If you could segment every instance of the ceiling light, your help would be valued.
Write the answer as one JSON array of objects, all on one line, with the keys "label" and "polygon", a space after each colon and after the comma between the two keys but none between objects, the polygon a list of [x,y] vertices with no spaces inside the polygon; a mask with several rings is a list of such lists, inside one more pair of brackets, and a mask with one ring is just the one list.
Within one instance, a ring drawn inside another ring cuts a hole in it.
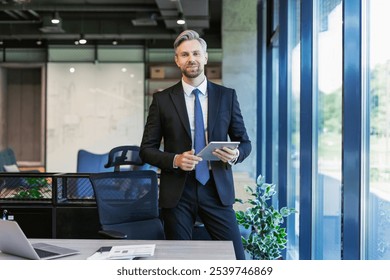
[{"label": "ceiling light", "polygon": [[61,20],[61,19],[58,12],[55,12],[51,20],[51,23],[54,24],[59,24]]},{"label": "ceiling light", "polygon": [[87,43],[87,41],[82,33],[79,40],[80,45],[81,43],[82,45]]},{"label": "ceiling light", "polygon": [[44,33],[54,34],[61,33],[65,33],[65,32],[62,28],[62,21],[57,22],[52,20],[56,18],[55,17],[54,15],[46,15],[48,16],[44,16],[42,22],[42,26],[40,27],[40,31]]},{"label": "ceiling light", "polygon": [[113,40],[112,43],[112,45],[117,45],[119,43],[115,40]]},{"label": "ceiling light", "polygon": [[177,20],[177,24],[182,25],[184,25],[186,22],[182,13],[179,13],[179,16]]}]

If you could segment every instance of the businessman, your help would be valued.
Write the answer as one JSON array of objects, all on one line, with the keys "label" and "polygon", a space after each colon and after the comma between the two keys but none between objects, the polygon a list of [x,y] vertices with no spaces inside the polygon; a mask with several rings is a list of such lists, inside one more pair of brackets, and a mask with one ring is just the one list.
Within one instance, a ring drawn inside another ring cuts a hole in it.
[{"label": "businessman", "polygon": [[[192,232],[196,217],[200,217],[212,239],[217,240],[232,240],[237,259],[245,259],[241,238],[233,208],[235,196],[232,169],[232,165],[242,162],[251,153],[251,143],[248,136],[241,113],[235,90],[215,84],[207,80],[204,69],[208,59],[207,45],[197,32],[190,30],[185,30],[174,41],[175,61],[182,73],[182,79],[176,85],[154,94],[146,124],[141,145],[140,155],[143,161],[161,168],[159,200],[166,238],[174,240],[192,240]],[[212,152],[220,160],[212,161],[207,161],[195,155],[210,141],[229,141],[240,141],[238,148],[232,149],[225,147]]]}]

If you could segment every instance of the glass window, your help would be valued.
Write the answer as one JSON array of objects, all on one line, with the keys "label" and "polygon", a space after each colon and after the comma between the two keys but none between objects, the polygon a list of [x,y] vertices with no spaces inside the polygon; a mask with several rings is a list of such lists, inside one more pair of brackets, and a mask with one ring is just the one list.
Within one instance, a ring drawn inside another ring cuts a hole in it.
[{"label": "glass window", "polygon": [[[269,181],[275,183],[278,189],[278,171],[279,137],[279,77],[279,0],[274,0],[273,7],[273,34],[271,38],[272,48],[272,113],[272,141],[273,145],[272,154],[272,179]],[[273,204],[277,207],[278,200],[274,199]]]},{"label": "glass window", "polygon": [[382,0],[372,0],[367,2],[368,6],[368,33],[367,39],[369,64],[368,75],[369,109],[369,133],[366,134],[369,139],[369,168],[368,207],[365,209],[367,218],[366,259],[390,259],[390,158],[390,113],[388,109],[390,105],[390,41],[385,39],[386,33],[383,29],[390,24],[390,2]]},{"label": "glass window", "polygon": [[313,220],[313,259],[341,259],[341,208],[342,154],[342,50],[342,0],[319,0],[315,1],[314,32],[315,39],[314,48],[318,51],[315,55],[317,65],[313,65],[317,71],[314,86],[315,114],[314,145],[317,159],[315,169],[313,196]]},{"label": "glass window", "polygon": [[[261,58],[261,68],[258,68],[259,73],[261,73],[261,88],[260,92],[264,94],[260,94],[261,102],[257,102],[259,104],[261,103],[261,108],[259,108],[261,113],[261,126],[257,125],[257,129],[261,130],[261,137],[257,137],[260,139],[262,144],[260,148],[257,144],[257,149],[260,149],[260,153],[256,155],[261,158],[258,161],[258,170],[259,174],[266,175],[266,139],[267,141],[266,132],[267,131],[266,110],[267,106],[266,105],[267,97],[265,93],[267,92],[267,42],[267,27],[266,21],[263,20],[263,22],[261,25],[261,31],[260,29],[262,39],[258,47],[262,51],[258,52],[258,57]],[[258,16],[260,18],[267,19],[267,5],[266,1],[262,1],[259,5],[261,5],[261,9]]]},{"label": "glass window", "polygon": [[[289,84],[288,89],[288,153],[289,156],[287,164],[288,175],[287,192],[287,206],[299,210],[299,184],[300,134],[300,71],[301,73],[300,64],[300,10],[301,0],[289,1],[288,13],[288,59],[289,75],[288,80]],[[299,214],[295,215],[290,215],[287,219],[287,232],[288,236],[287,253],[287,259],[299,259]]]}]

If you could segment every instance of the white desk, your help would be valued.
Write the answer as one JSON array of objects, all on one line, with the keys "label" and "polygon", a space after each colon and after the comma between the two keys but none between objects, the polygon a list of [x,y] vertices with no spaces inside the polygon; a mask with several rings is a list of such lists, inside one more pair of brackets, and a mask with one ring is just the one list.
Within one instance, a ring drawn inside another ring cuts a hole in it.
[{"label": "white desk", "polygon": [[[61,260],[84,260],[98,250],[102,246],[156,244],[154,257],[142,258],[140,259],[163,260],[227,260],[225,259],[235,260],[235,255],[233,245],[231,241],[206,241],[200,240],[193,241],[171,240],[130,240],[96,239],[93,240],[89,239],[29,239],[31,243],[35,243],[42,242],[74,249],[79,250],[81,254],[61,258]],[[0,252],[0,260],[4,260],[23,259],[19,257],[5,254]]]}]

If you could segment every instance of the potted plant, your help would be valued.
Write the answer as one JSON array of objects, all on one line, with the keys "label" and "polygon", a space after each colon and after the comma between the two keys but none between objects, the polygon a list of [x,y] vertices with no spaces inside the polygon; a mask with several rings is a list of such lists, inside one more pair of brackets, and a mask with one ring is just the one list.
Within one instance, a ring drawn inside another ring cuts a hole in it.
[{"label": "potted plant", "polygon": [[25,181],[28,186],[26,187],[20,187],[17,192],[14,196],[14,198],[21,199],[41,199],[45,198],[44,194],[50,192],[51,192],[51,186],[47,180],[46,178],[39,178],[41,177],[36,178],[32,178],[26,177],[28,178],[24,178]]},{"label": "potted plant", "polygon": [[281,251],[286,248],[287,240],[287,236],[286,229],[281,226],[287,216],[297,212],[294,208],[290,208],[284,207],[279,210],[275,209],[270,202],[272,196],[276,194],[275,184],[271,184],[265,183],[265,178],[261,175],[257,177],[256,186],[253,188],[247,185],[246,190],[250,196],[245,202],[241,199],[236,199],[237,202],[247,204],[250,206],[244,211],[236,211],[237,220],[239,225],[249,231],[249,233],[247,237],[242,236],[242,240],[245,251],[250,254],[252,259],[261,260],[269,260],[280,259],[282,256]]}]

